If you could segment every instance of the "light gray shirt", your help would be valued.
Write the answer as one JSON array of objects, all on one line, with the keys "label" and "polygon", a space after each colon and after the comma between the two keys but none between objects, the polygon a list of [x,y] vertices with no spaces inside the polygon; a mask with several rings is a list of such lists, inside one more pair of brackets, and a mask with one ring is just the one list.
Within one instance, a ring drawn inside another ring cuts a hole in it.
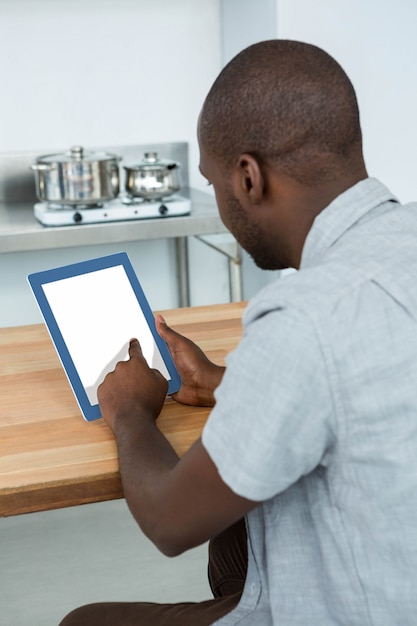
[{"label": "light gray shirt", "polygon": [[203,443],[225,482],[238,494],[261,503],[247,516],[249,561],[245,591],[237,608],[217,623],[223,625],[342,626],[416,626],[417,620],[417,204],[401,206],[384,186],[375,179],[365,179],[338,197],[316,218],[304,246],[300,270],[266,287],[251,301],[244,315],[244,333],[241,343],[228,358],[225,376],[215,395],[217,400],[203,433]]}]

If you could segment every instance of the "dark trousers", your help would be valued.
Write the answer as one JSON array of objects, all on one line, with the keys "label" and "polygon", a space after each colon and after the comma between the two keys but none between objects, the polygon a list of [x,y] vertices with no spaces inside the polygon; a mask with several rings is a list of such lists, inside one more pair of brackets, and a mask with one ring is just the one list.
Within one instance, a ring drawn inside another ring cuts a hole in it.
[{"label": "dark trousers", "polygon": [[247,543],[245,521],[241,520],[209,542],[208,576],[213,599],[196,603],[161,604],[138,602],[110,602],[87,605],[73,611],[65,617],[59,626],[130,626],[208,626],[235,608],[242,594],[247,570]]}]

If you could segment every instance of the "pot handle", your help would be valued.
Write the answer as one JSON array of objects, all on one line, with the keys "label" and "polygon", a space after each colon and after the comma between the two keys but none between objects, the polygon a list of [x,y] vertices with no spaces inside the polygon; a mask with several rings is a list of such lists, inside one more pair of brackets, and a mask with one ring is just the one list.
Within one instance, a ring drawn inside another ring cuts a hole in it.
[{"label": "pot handle", "polygon": [[55,168],[51,165],[39,163],[35,163],[30,166],[29,169],[33,171],[50,171]]}]

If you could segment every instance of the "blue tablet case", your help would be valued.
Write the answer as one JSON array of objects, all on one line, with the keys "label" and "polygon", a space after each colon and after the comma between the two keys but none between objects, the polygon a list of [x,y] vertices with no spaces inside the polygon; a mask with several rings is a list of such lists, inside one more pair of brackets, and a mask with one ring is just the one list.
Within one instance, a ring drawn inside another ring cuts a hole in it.
[{"label": "blue tablet case", "polygon": [[160,370],[168,381],[168,395],[178,391],[181,382],[168,348],[156,330],[153,314],[129,259],[126,253],[122,252],[28,275],[28,280],[81,410],[84,418],[89,421],[101,418],[97,397],[97,388],[108,372],[113,370],[117,362],[128,358],[128,346],[131,338],[138,337],[143,353],[150,366]]}]

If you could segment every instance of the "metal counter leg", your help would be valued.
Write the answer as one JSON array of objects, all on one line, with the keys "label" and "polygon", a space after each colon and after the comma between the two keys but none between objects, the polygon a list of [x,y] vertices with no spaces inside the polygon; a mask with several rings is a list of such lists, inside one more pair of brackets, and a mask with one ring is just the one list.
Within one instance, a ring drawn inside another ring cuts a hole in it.
[{"label": "metal counter leg", "polygon": [[178,294],[178,307],[186,307],[190,306],[190,292],[189,283],[188,260],[188,241],[187,237],[175,237],[176,255],[177,276]]},{"label": "metal counter leg", "polygon": [[201,236],[196,236],[196,238],[210,247],[219,252],[228,258],[230,302],[240,302],[243,298],[242,275],[242,259],[241,248],[235,239],[230,235],[226,235]]},{"label": "metal counter leg", "polygon": [[241,251],[239,246],[236,242],[236,249],[234,257],[229,257],[229,274],[230,296],[230,302],[239,302],[243,300],[242,277],[242,262]]}]

